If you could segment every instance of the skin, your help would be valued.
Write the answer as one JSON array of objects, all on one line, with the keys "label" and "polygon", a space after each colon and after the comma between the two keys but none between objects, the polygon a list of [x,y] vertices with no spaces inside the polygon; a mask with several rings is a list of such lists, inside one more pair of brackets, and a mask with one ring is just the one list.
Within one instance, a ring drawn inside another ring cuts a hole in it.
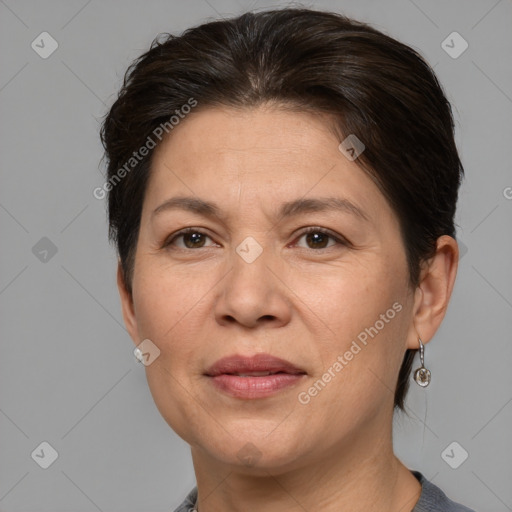
[{"label": "skin", "polygon": [[[323,116],[293,112],[270,106],[241,110],[218,108],[197,110],[180,123],[156,150],[144,203],[136,252],[131,296],[126,290],[120,264],[117,275],[124,319],[135,346],[148,337],[160,349],[160,356],[145,369],[150,390],[161,415],[190,446],[197,480],[200,512],[229,511],[410,511],[419,498],[422,486],[392,452],[393,396],[400,367],[406,348],[418,348],[418,335],[426,345],[435,333],[445,314],[457,270],[458,252],[456,241],[447,235],[438,239],[436,255],[423,265],[419,287],[411,287],[398,218],[369,176],[338,150],[339,142]],[[265,399],[249,400],[230,397],[216,390],[203,372],[219,358],[234,354],[251,355],[262,352],[286,359],[307,373],[298,384]],[[397,302],[403,307],[306,406],[298,402],[298,393],[311,387],[364,330],[371,326]],[[365,213],[366,221],[349,212],[331,211],[302,213],[294,217],[278,218],[276,213],[282,202],[305,198],[330,196],[348,199]],[[152,216],[153,210],[166,200],[181,194],[215,202],[222,210],[222,220],[175,208]],[[263,249],[261,255],[250,264],[235,251],[246,237],[253,237]],[[188,234],[164,248],[174,233],[190,226],[205,233],[197,248]],[[316,242],[302,232],[311,226],[330,231],[347,245],[325,237]],[[252,465],[245,465],[238,456],[251,446],[256,455]]]}]

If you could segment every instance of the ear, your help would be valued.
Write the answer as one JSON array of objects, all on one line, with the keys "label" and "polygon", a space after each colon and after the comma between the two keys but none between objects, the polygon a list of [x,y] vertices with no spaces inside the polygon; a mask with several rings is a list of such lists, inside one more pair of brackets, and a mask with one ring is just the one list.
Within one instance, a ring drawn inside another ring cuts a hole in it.
[{"label": "ear", "polygon": [[415,292],[413,320],[407,342],[407,348],[418,349],[418,335],[424,343],[430,341],[439,327],[445,315],[453,288],[458,266],[459,252],[456,240],[449,236],[445,235],[438,238],[436,246],[436,253],[425,265],[421,273],[420,282]]},{"label": "ear", "polygon": [[117,284],[120,296],[122,309],[123,319],[129,334],[136,345],[140,342],[138,332],[138,330],[133,301],[131,293],[127,290],[121,263],[122,262],[118,261],[117,276]]}]

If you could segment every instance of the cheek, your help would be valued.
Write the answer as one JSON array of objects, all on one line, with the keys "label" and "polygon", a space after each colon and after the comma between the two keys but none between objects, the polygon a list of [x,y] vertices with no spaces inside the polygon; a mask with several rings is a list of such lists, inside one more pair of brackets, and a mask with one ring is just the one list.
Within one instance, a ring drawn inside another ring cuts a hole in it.
[{"label": "cheek", "polygon": [[349,410],[361,414],[368,413],[392,401],[399,368],[404,354],[409,312],[408,288],[399,283],[406,282],[395,278],[398,271],[392,272],[383,268],[379,272],[375,266],[372,271],[339,274],[339,278],[326,287],[321,295],[311,287],[311,292],[318,296],[318,303],[314,306],[326,320],[325,336],[318,339],[329,340],[318,343],[319,358],[322,362],[321,368],[312,380],[314,389],[304,390],[316,403],[313,407],[346,421]]},{"label": "cheek", "polygon": [[348,271],[341,270],[329,276],[320,277],[303,286],[302,296],[311,298],[310,305],[325,321],[326,327],[335,339],[339,340],[341,350],[348,341],[355,339],[360,335],[362,340],[369,329],[373,333],[376,322],[379,333],[389,332],[392,328],[397,328],[396,318],[400,316],[397,310],[402,308],[398,305],[393,308],[393,304],[397,303],[402,305],[406,294],[406,289],[398,284],[396,279],[392,276],[393,272],[386,269],[384,265],[379,269],[379,261],[365,267],[353,268]]},{"label": "cheek", "polygon": [[[162,371],[151,374],[150,384],[171,390],[179,396],[182,392],[180,384],[184,384],[204,368],[204,353],[210,331],[205,327],[208,320],[212,326],[212,294],[217,281],[211,272],[185,271],[155,262],[145,261],[142,257],[134,279],[133,291],[135,311],[140,339],[148,338],[159,348],[160,354],[157,361]],[[151,366],[146,368],[151,371]]]},{"label": "cheek", "polygon": [[170,268],[162,268],[158,265],[146,263],[142,257],[134,275],[133,286],[134,306],[140,335],[157,341],[164,342],[185,327],[190,326],[187,322],[187,317],[200,300],[201,296],[204,292],[197,286],[198,281],[183,275],[178,271]]},{"label": "cheek", "polygon": [[135,311],[140,339],[149,339],[159,348],[160,353],[153,363],[145,368],[148,385],[157,409],[172,429],[186,441],[190,435],[190,422],[192,417],[201,414],[201,409],[197,407],[191,391],[190,381],[194,365],[201,353],[201,334],[198,329],[201,324],[194,320],[194,316],[206,313],[200,299],[205,292],[188,279],[181,277],[179,273],[153,266],[140,264],[133,281],[133,291]]}]

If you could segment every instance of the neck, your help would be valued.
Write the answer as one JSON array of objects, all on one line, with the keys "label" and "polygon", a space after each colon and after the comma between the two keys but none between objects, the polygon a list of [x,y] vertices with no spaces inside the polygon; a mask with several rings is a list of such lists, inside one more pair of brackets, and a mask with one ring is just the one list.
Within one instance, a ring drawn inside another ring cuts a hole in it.
[{"label": "neck", "polygon": [[197,448],[191,448],[198,489],[198,512],[242,511],[247,512],[264,510],[268,512],[302,512],[306,510],[320,510],[327,512],[346,510],[353,512],[410,512],[421,495],[421,486],[412,473],[395,457],[392,447],[391,429],[386,433],[369,432],[365,435],[359,432],[339,446],[330,447],[328,453],[318,454],[286,468],[259,468],[252,473],[250,469],[222,463]]}]

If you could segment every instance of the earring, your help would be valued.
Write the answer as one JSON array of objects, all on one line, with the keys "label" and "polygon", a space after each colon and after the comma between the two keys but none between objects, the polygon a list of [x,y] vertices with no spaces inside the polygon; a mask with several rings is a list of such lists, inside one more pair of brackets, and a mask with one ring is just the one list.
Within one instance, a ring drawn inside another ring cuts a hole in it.
[{"label": "earring", "polygon": [[418,337],[419,342],[420,346],[420,357],[421,367],[417,369],[414,373],[414,378],[416,382],[419,386],[424,387],[428,386],[431,380],[431,373],[424,365],[424,346],[420,338]]}]

